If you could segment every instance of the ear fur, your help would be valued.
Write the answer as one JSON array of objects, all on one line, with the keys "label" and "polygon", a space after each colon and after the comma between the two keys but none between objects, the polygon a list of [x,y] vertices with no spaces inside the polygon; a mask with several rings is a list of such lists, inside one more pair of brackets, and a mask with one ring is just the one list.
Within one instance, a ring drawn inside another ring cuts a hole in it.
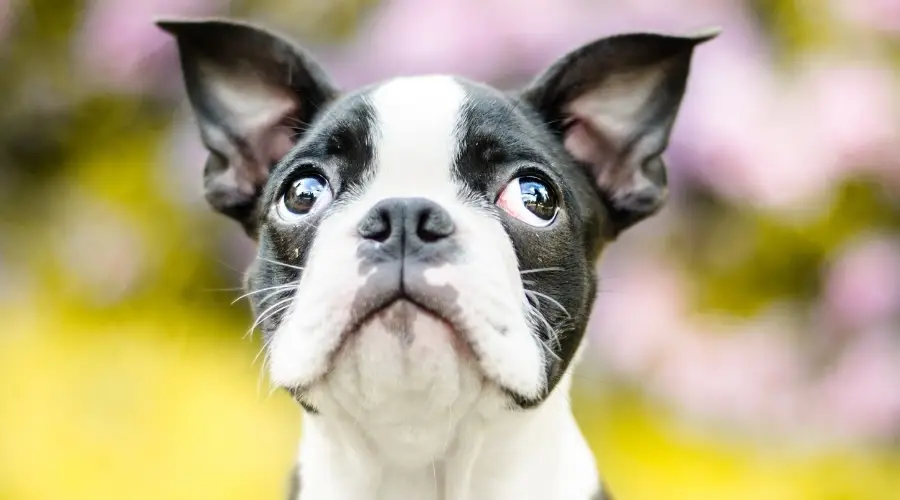
[{"label": "ear fur", "polygon": [[696,46],[718,36],[719,30],[708,30],[691,36],[677,36],[647,33],[626,34],[601,39],[577,49],[563,57],[533,81],[522,93],[522,98],[536,109],[547,123],[557,124],[557,131],[566,150],[589,169],[601,194],[611,211],[614,235],[658,211],[667,197],[667,178],[662,157],[685,90],[692,55]]},{"label": "ear fur", "polygon": [[240,222],[248,234],[255,239],[257,231],[257,201],[273,165],[288,153],[311,120],[338,92],[325,73],[314,60],[287,38],[247,23],[214,19],[156,20],[157,26],[174,36],[178,45],[181,66],[188,97],[198,123],[203,142],[210,154],[204,169],[204,186],[206,199],[218,211]]}]

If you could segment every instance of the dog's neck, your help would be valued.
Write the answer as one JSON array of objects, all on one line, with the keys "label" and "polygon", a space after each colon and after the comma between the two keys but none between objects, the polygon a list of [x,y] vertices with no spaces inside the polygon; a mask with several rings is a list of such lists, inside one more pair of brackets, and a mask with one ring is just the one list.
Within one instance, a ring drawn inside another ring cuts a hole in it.
[{"label": "dog's neck", "polygon": [[[541,406],[527,411],[480,411],[457,420],[454,432],[439,431],[435,433],[430,429],[375,429],[367,423],[363,428],[351,414],[340,417],[306,414],[300,453],[300,500],[369,500],[373,499],[412,500],[519,500],[558,499],[589,500],[599,494],[599,483],[593,458],[572,414],[567,397],[567,384],[562,384]],[[440,454],[430,459],[409,458],[417,453],[408,449],[411,442],[400,437],[394,442],[384,436],[400,436],[405,430],[419,435],[439,435],[448,440]]]}]

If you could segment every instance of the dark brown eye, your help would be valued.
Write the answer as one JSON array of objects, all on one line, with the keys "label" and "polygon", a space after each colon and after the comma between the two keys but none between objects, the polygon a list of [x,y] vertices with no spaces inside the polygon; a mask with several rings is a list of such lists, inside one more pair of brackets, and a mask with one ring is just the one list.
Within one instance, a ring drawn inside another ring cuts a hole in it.
[{"label": "dark brown eye", "polygon": [[313,175],[295,179],[285,192],[278,207],[279,214],[284,218],[288,219],[305,216],[323,207],[331,198],[331,193],[326,180],[319,175]]},{"label": "dark brown eye", "polygon": [[533,178],[523,178],[519,180],[520,192],[524,206],[532,213],[541,219],[548,221],[552,219],[556,212],[557,208],[555,197],[548,187],[543,182]]},{"label": "dark brown eye", "polygon": [[534,177],[519,177],[510,182],[501,194],[497,201],[497,205],[514,217],[533,226],[541,227],[549,225],[554,220],[559,208],[555,192],[543,181]]}]

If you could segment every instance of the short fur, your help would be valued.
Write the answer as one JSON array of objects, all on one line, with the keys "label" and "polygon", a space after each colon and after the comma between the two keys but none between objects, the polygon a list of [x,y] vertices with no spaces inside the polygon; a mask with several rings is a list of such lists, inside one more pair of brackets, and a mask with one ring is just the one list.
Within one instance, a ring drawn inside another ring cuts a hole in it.
[{"label": "short fur", "polygon": [[[622,35],[598,40],[566,55],[521,91],[508,93],[457,77],[435,75],[398,78],[349,93],[340,93],[309,55],[284,37],[245,23],[219,20],[159,21],[178,41],[187,91],[210,155],[205,174],[206,197],[214,208],[238,221],[258,245],[258,257],[248,272],[246,286],[265,341],[272,382],[290,391],[306,412],[298,466],[291,477],[291,500],[421,499],[426,500],[586,499],[609,498],[599,481],[594,461],[569,408],[566,392],[596,292],[595,266],[604,246],[627,228],[659,210],[666,197],[666,177],[662,156],[684,92],[693,48],[716,33],[682,37],[653,34]],[[520,182],[536,182],[551,194],[555,216],[539,220],[510,206],[523,202]],[[308,180],[318,191],[301,191],[315,201],[308,213],[289,206],[288,195]]]}]

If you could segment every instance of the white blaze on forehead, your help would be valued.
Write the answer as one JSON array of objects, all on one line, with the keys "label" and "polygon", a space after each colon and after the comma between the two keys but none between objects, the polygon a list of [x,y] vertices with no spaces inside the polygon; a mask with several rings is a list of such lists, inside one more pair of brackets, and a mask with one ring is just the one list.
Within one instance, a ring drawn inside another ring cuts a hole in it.
[{"label": "white blaze on forehead", "polygon": [[[466,203],[460,196],[460,181],[451,174],[459,149],[467,94],[463,86],[451,77],[429,76],[394,79],[373,90],[366,98],[372,111],[373,173],[363,189],[338,210],[325,217],[319,227],[292,308],[272,340],[270,348],[272,381],[288,387],[312,385],[329,371],[332,353],[338,348],[345,328],[351,324],[358,291],[367,285],[367,276],[360,275],[357,250],[360,238],[357,228],[360,220],[381,200],[394,197],[425,197],[439,204],[452,218],[462,258],[424,272],[429,286],[450,287],[458,292],[455,307],[459,308],[462,323],[485,375],[498,384],[527,398],[539,397],[546,383],[545,357],[523,305],[525,301],[515,251],[503,227],[490,211]],[[427,345],[437,346],[431,361],[408,356],[408,348],[367,342],[380,342],[373,337],[366,341],[359,358],[347,360],[357,375],[368,367],[378,367],[387,359],[417,359],[423,368],[432,367],[433,383],[450,383],[459,371],[444,355],[455,356],[451,343],[442,341]],[[362,379],[372,383],[350,396],[372,402],[382,387],[389,387],[397,378],[375,368]]]},{"label": "white blaze on forehead", "polygon": [[370,191],[379,198],[394,196],[427,196],[437,198],[456,192],[451,174],[451,170],[459,145],[459,123],[466,96],[464,88],[450,76],[420,76],[394,79],[373,90],[370,100],[375,116],[375,157],[376,173]]}]

